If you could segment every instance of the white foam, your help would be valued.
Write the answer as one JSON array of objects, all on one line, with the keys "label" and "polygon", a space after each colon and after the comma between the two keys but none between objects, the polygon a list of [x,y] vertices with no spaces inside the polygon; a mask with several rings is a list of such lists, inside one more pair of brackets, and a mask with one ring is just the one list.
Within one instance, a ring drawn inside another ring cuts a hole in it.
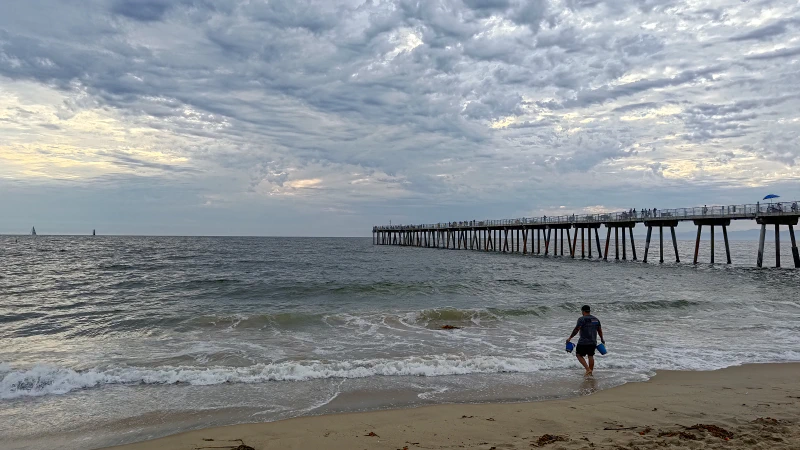
[{"label": "white foam", "polygon": [[[335,378],[363,378],[377,376],[437,376],[500,373],[528,373],[537,371],[574,368],[577,364],[573,356],[556,349],[556,344],[537,343],[516,356],[468,356],[461,354],[445,354],[391,358],[357,359],[340,361],[308,360],[256,364],[244,367],[214,366],[101,367],[77,371],[70,368],[46,365],[38,365],[28,368],[15,368],[13,364],[0,362],[0,399],[63,394],[76,390],[119,384],[129,385],[186,383],[193,385],[212,385],[224,383],[261,383],[277,381],[300,381]],[[757,348],[736,352],[708,347],[701,348],[675,343],[669,351],[619,347],[610,346],[610,355],[599,359],[599,367],[641,374],[650,374],[658,370],[712,370],[741,364],[763,362],[800,361],[800,352],[791,345],[772,351],[761,351]],[[194,351],[209,349],[202,345],[190,349]],[[643,352],[649,356],[642,357]]]},{"label": "white foam", "polygon": [[225,383],[258,383],[274,381],[300,381],[331,378],[361,378],[375,376],[427,376],[463,375],[474,373],[495,373],[532,372],[546,368],[542,361],[537,362],[529,359],[493,356],[466,357],[458,355],[441,355],[426,357],[413,357],[401,359],[379,359],[330,362],[315,361],[285,362],[270,364],[259,364],[247,367],[216,367],[204,368],[180,366],[176,367],[166,366],[151,368],[122,367],[98,368],[80,371],[54,366],[38,365],[26,370],[13,370],[5,374],[0,382],[0,398],[4,399],[65,393],[75,390],[114,384],[163,384],[186,383],[193,385],[211,385]]},{"label": "white foam", "polygon": [[435,396],[442,394],[448,391],[450,388],[443,386],[433,390],[424,392],[418,394],[418,398],[425,400],[430,400],[435,398]]}]

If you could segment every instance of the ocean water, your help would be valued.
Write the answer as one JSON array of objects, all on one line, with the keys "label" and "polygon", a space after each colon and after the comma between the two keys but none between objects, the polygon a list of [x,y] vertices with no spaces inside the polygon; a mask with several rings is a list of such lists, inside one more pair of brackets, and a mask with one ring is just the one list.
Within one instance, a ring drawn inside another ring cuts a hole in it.
[{"label": "ocean water", "polygon": [[[115,237],[0,237],[0,447],[12,449],[85,449],[125,443],[207,426],[275,420],[303,415],[444,403],[535,400],[582,395],[628,382],[645,380],[660,369],[709,370],[745,363],[800,361],[800,270],[755,267],[756,242],[732,241],[734,265],[648,264],[385,246],[373,246],[370,239]],[[589,303],[603,324],[610,354],[598,358],[596,378],[584,381],[578,362],[562,349],[584,303]],[[691,261],[692,242],[680,242],[683,261]],[[783,266],[792,266],[789,246],[783,249]],[[724,261],[724,246],[717,245],[717,261]],[[768,246],[766,262],[774,263],[774,249]],[[701,258],[708,261],[706,241]],[[462,328],[443,331],[444,324]]]}]

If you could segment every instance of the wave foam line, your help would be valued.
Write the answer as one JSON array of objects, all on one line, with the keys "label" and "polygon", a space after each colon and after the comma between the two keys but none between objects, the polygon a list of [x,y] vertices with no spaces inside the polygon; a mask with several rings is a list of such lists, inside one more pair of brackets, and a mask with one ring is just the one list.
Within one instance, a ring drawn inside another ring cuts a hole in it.
[{"label": "wave foam line", "polygon": [[154,368],[121,367],[97,368],[80,371],[56,366],[38,365],[26,370],[11,370],[3,374],[0,383],[0,399],[6,399],[67,393],[74,390],[117,384],[140,385],[186,383],[192,385],[212,385],[226,383],[260,383],[272,381],[301,381],[332,378],[362,378],[374,376],[439,376],[481,373],[509,373],[532,372],[547,368],[542,366],[544,361],[537,362],[529,359],[492,356],[467,357],[451,355],[432,357],[417,357],[402,359],[381,359],[328,362],[314,361],[261,364],[245,367],[213,367],[207,368],[166,366]]}]

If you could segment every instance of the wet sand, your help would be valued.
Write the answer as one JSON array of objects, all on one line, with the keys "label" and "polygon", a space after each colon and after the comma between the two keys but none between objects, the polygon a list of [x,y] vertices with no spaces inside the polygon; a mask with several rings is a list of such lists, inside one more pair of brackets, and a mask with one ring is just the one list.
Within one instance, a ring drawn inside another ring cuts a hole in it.
[{"label": "wet sand", "polygon": [[[269,423],[249,424],[192,431],[151,441],[115,447],[119,450],[186,450],[202,448],[250,450],[289,449],[487,449],[618,449],[718,449],[740,448],[755,449],[800,449],[800,363],[749,365],[708,372],[663,371],[647,382],[633,383],[577,398],[529,403],[462,405],[440,405],[398,410],[305,417]],[[583,382],[589,390],[596,381],[588,379]],[[596,371],[595,379],[602,377],[602,371]]]}]

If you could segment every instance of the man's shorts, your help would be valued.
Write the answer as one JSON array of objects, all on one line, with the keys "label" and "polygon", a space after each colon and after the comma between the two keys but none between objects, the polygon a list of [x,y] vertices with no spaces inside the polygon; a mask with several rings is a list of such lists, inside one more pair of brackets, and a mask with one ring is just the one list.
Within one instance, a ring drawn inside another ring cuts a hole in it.
[{"label": "man's shorts", "polygon": [[579,356],[595,356],[595,350],[596,346],[592,344],[578,344],[576,348],[576,354]]}]

